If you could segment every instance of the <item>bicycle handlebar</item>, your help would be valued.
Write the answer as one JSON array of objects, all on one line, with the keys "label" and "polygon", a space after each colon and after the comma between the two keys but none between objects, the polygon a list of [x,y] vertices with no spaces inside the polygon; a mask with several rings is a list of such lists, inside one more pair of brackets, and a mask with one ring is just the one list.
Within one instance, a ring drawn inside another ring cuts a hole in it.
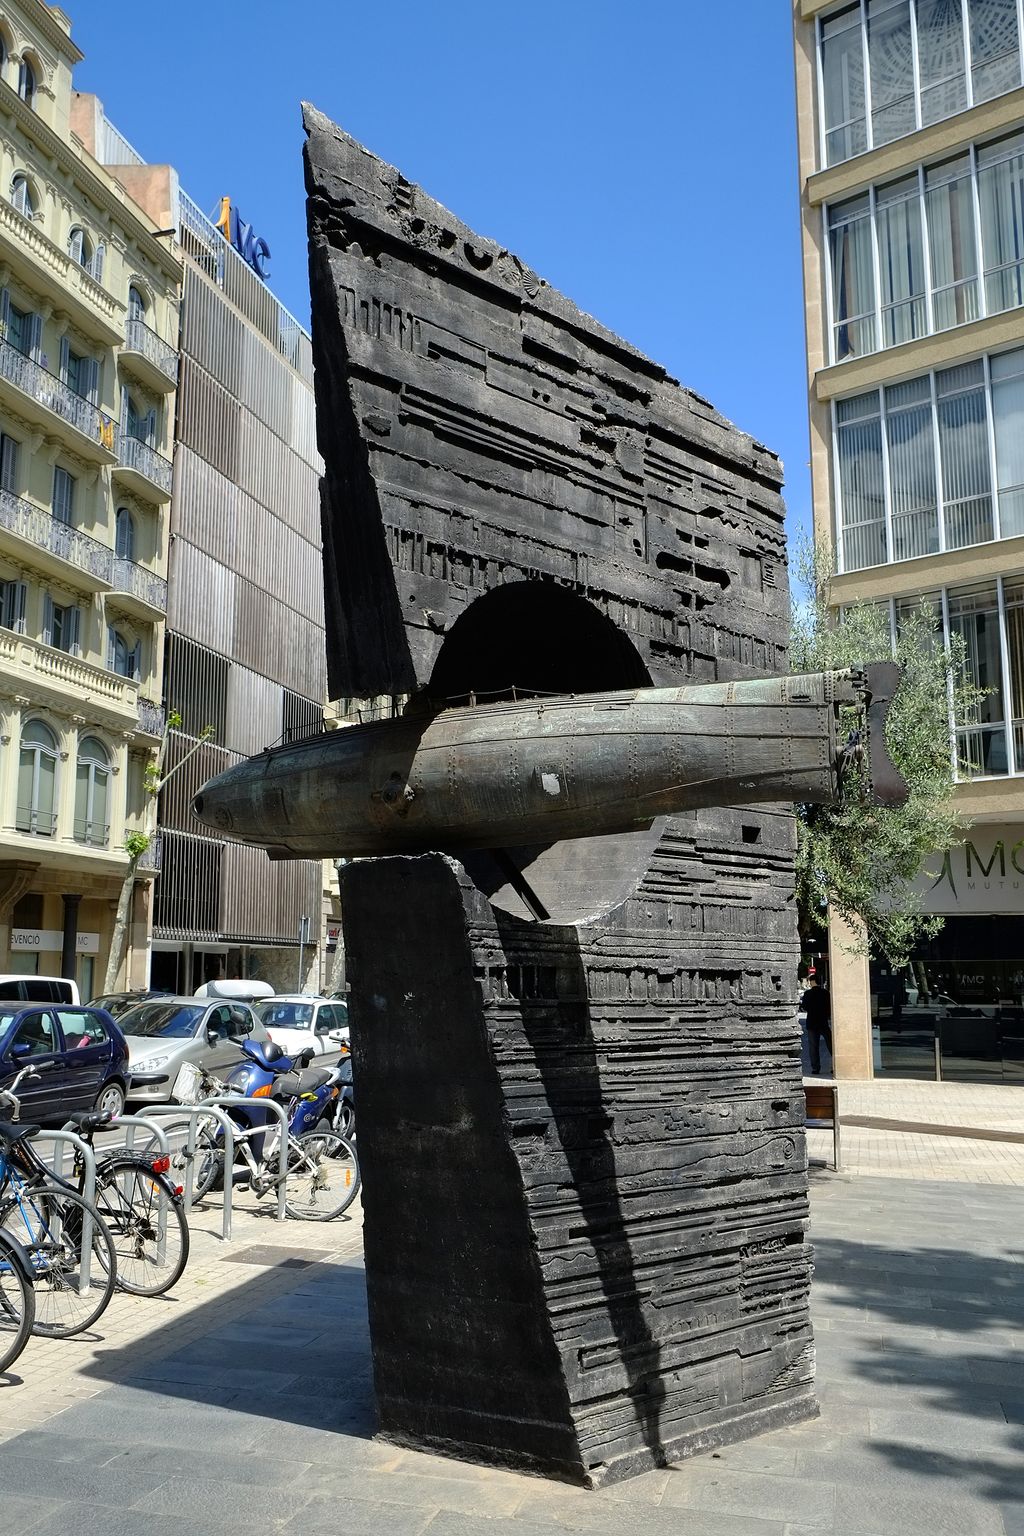
[{"label": "bicycle handlebar", "polygon": [[21,1103],[15,1091],[24,1079],[37,1078],[40,1074],[35,1068],[28,1066],[20,1071],[8,1087],[0,1089],[0,1105],[5,1104],[10,1105],[12,1121],[16,1121],[20,1118]]}]

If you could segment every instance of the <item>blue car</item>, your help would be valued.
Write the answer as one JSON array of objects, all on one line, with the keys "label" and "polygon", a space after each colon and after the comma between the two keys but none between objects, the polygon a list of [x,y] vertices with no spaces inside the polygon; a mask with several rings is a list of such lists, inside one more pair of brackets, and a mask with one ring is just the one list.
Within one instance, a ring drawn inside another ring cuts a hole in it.
[{"label": "blue car", "polygon": [[63,1123],[74,1111],[94,1109],[121,1113],[125,1105],[128,1049],[124,1036],[110,1015],[100,1008],[56,1004],[52,1006],[0,1004],[0,1087],[4,1086],[27,1065],[39,1072],[38,1078],[24,1079],[17,1093],[22,1105],[21,1118],[24,1123]]}]

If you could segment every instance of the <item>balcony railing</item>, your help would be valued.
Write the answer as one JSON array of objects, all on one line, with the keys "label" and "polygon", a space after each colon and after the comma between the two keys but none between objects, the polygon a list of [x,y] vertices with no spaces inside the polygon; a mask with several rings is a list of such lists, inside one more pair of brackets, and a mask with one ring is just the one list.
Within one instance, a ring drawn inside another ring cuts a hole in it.
[{"label": "balcony railing", "polygon": [[164,579],[132,561],[113,558],[111,578],[115,591],[133,596],[150,607],[166,612],[167,600],[167,584]]},{"label": "balcony railing", "polygon": [[32,806],[19,804],[16,809],[16,826],[19,831],[42,837],[51,837],[55,834],[57,825],[57,813],[40,811]]},{"label": "balcony railing", "polygon": [[142,440],[122,432],[119,441],[119,462],[125,468],[133,470],[170,495],[172,487],[172,464],[155,451],[151,446]]},{"label": "balcony railing", "polygon": [[117,430],[114,422],[94,404],[80,395],[30,357],[5,341],[0,346],[0,375],[84,435],[110,451],[115,451]]},{"label": "balcony railing", "polygon": [[55,518],[52,514],[5,490],[0,490],[0,526],[31,542],[36,547],[49,552],[105,582],[110,582],[114,561],[113,552],[98,541]]},{"label": "balcony railing", "polygon": [[127,320],[125,346],[127,350],[135,352],[146,358],[157,369],[172,381],[176,381],[178,372],[178,354],[174,347],[165,341],[142,320],[137,318]]},{"label": "balcony railing", "polygon": [[75,818],[73,835],[75,841],[93,847],[105,847],[109,846],[110,824]]},{"label": "balcony railing", "polygon": [[158,833],[151,838],[149,845],[139,858],[135,868],[140,871],[146,871],[159,872],[162,867],[163,839]]},{"label": "balcony railing", "polygon": [[146,734],[151,736],[162,737],[165,729],[166,719],[163,709],[151,700],[140,696],[138,700],[138,707],[139,727]]}]

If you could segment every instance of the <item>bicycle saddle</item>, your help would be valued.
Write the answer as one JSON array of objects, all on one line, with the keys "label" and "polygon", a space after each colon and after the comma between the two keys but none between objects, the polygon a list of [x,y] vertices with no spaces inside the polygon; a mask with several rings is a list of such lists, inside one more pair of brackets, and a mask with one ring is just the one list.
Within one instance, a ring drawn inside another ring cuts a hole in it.
[{"label": "bicycle saddle", "polygon": [[41,1129],[40,1125],[15,1123],[0,1120],[0,1140],[11,1144],[30,1139],[38,1135]]},{"label": "bicycle saddle", "polygon": [[78,1111],[69,1115],[65,1123],[65,1129],[74,1128],[86,1133],[94,1132],[106,1126],[114,1117],[112,1111]]}]

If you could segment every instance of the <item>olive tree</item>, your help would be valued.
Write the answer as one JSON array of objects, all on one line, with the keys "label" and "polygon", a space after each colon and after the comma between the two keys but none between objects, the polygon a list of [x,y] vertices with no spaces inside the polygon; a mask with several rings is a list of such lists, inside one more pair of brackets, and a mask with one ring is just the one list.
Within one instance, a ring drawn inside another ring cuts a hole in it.
[{"label": "olive tree", "polygon": [[855,932],[865,932],[867,945],[895,965],[903,964],[916,943],[941,931],[943,918],[925,914],[913,882],[927,856],[945,851],[959,840],[966,823],[953,803],[954,777],[951,719],[970,720],[976,713],[981,695],[967,677],[962,639],[957,635],[945,646],[939,614],[926,601],[902,610],[895,640],[891,634],[888,604],[853,603],[838,611],[831,596],[832,572],[828,553],[807,548],[799,553],[790,656],[792,671],[818,671],[896,659],[903,675],[889,714],[886,741],[890,756],[910,788],[905,805],[887,808],[870,802],[864,770],[856,771],[839,806],[802,805],[798,807],[797,893],[801,931],[806,936],[827,929],[830,915],[838,913]]},{"label": "olive tree", "polygon": [[117,904],[102,991],[106,993],[114,992],[125,955],[136,876],[139,864],[155,838],[157,826],[158,798],[162,789],[185,765],[214,734],[213,726],[205,726],[186,753],[169,769],[165,771],[169,743],[172,737],[181,732],[182,717],[173,711],[168,714],[159,747],[146,767],[144,781],[146,799],[141,827],[126,833],[124,844],[128,859]]}]

